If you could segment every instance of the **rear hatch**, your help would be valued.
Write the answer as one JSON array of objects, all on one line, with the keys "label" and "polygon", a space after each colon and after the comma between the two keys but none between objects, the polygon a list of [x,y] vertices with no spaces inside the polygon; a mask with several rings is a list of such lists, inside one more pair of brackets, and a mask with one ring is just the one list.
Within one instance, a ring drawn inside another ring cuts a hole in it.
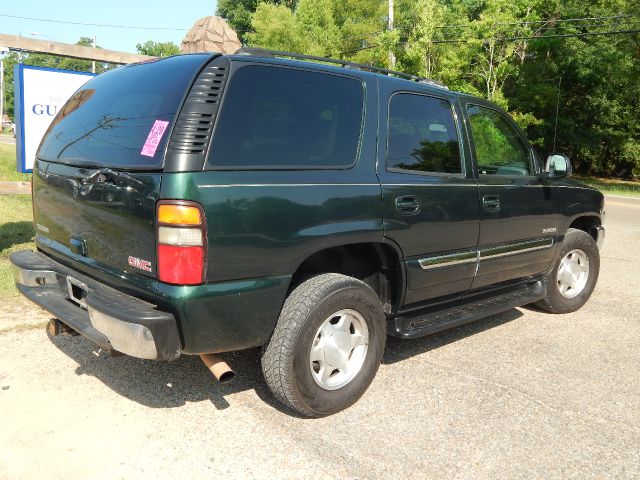
[{"label": "rear hatch", "polygon": [[207,54],[181,56],[121,67],[92,79],[73,95],[52,122],[39,148],[33,174],[33,196],[37,246],[55,258],[81,271],[119,287],[139,291],[156,275],[155,207],[161,188],[164,155],[170,132],[181,104],[194,78],[212,56]]}]

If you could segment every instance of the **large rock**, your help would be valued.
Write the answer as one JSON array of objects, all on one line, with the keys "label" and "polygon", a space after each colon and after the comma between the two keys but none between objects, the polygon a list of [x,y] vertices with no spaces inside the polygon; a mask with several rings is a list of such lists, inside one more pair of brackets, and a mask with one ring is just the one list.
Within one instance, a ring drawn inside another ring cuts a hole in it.
[{"label": "large rock", "polygon": [[180,51],[184,53],[207,52],[211,51],[225,53],[233,53],[242,46],[235,31],[231,28],[225,20],[216,16],[208,16],[200,19],[196,22],[181,42]]}]

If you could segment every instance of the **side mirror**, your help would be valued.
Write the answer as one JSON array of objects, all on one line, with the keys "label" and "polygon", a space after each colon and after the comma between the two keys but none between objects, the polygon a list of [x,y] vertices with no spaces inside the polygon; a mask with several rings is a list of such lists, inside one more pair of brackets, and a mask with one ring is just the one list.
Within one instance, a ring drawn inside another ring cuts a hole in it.
[{"label": "side mirror", "polygon": [[545,171],[548,172],[551,177],[566,177],[572,175],[572,168],[571,163],[568,157],[562,154],[552,154],[547,156],[545,164]]}]

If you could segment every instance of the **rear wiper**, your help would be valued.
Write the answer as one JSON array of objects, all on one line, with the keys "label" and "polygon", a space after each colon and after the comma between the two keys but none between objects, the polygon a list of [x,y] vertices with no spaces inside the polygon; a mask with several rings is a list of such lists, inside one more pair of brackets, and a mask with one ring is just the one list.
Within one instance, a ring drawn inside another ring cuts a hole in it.
[{"label": "rear wiper", "polygon": [[104,183],[110,183],[114,184],[114,181],[107,181],[107,179],[112,178],[117,179],[121,177],[138,184],[142,186],[143,182],[128,174],[124,172],[115,171],[109,168],[102,168],[81,181],[85,184],[93,184],[97,182]]}]

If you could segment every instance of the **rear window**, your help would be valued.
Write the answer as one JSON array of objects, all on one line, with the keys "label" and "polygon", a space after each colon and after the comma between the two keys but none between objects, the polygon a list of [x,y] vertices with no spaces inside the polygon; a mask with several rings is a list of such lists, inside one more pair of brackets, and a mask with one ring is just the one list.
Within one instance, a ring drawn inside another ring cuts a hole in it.
[{"label": "rear window", "polygon": [[210,55],[184,55],[146,63],[124,66],[98,76],[88,82],[72,96],[54,119],[40,146],[37,157],[43,160],[78,165],[93,165],[114,168],[141,169],[161,168],[163,154],[170,129],[184,94],[193,78]]},{"label": "rear window", "polygon": [[247,66],[238,70],[232,77],[214,135],[208,163],[213,168],[242,169],[345,168],[355,163],[360,138],[363,110],[363,88],[360,81],[341,76],[281,67]]}]

